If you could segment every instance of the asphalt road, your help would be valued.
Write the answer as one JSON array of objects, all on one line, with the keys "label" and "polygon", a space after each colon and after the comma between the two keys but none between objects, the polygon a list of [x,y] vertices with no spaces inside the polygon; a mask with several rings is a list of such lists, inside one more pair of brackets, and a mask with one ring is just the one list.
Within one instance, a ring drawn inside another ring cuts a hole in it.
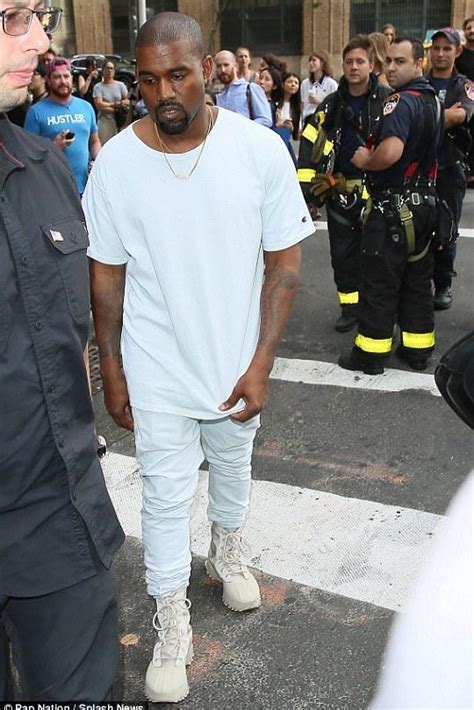
[{"label": "asphalt road", "polygon": [[[204,501],[193,514],[198,531],[193,536],[194,563],[190,591],[196,656],[190,670],[191,694],[180,707],[206,709],[321,708],[329,710],[365,708],[373,692],[393,613],[401,607],[415,575],[429,551],[438,524],[450,500],[474,462],[474,436],[429,388],[432,374],[442,352],[459,337],[473,328],[474,238],[462,237],[459,242],[453,307],[436,315],[437,347],[427,374],[410,385],[408,368],[394,358],[390,364],[401,384],[399,391],[388,391],[372,378],[354,377],[352,384],[339,384],[340,371],[336,367],[326,384],[309,384],[305,377],[273,380],[270,399],[255,446],[253,502],[248,524],[254,564],[262,587],[263,604],[259,611],[237,615],[222,607],[219,588],[210,583],[204,572],[205,536]],[[132,437],[116,428],[105,414],[100,391],[94,397],[99,432],[105,434],[113,454],[106,464],[106,476],[127,532],[127,540],[114,565],[119,577],[121,655],[120,670],[114,700],[143,701],[143,678],[154,644],[153,603],[146,595],[137,509],[139,495]],[[332,329],[338,310],[329,259],[327,233],[320,228],[304,245],[302,282],[292,319],[278,353],[283,362],[300,360],[335,364],[342,349],[351,347],[353,334],[338,334]],[[462,227],[471,227],[474,214],[474,190],[466,196]]]}]

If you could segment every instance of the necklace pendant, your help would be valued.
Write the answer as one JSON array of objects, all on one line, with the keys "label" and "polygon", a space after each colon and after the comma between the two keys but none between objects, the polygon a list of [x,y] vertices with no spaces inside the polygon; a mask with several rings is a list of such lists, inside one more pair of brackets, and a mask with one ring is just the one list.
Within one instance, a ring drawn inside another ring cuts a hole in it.
[{"label": "necklace pendant", "polygon": [[177,178],[181,180],[185,180],[189,179],[190,175],[176,171],[173,168],[173,173],[175,176]]}]

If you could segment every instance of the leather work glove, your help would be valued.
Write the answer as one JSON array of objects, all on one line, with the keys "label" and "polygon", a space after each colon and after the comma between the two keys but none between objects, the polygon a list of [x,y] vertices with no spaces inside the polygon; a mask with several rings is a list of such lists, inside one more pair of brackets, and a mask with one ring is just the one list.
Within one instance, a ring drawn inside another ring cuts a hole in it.
[{"label": "leather work glove", "polygon": [[335,192],[344,192],[346,188],[346,182],[344,176],[339,173],[334,174],[330,173],[326,173],[324,174],[318,174],[312,179],[309,191],[319,202],[323,202],[328,197]]}]

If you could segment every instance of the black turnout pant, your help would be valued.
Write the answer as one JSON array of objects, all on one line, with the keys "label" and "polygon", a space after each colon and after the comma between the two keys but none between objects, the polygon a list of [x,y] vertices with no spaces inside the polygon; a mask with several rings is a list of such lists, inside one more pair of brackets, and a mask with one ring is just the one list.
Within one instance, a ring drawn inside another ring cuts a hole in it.
[{"label": "black turnout pant", "polygon": [[354,303],[354,298],[350,298],[350,294],[358,294],[360,282],[360,252],[362,233],[358,215],[343,223],[340,216],[331,205],[331,200],[326,203],[331,262],[334,274],[334,280],[336,285],[341,306]]},{"label": "black turnout pant", "polygon": [[[118,628],[115,578],[111,572],[105,569],[95,576],[72,586],[53,593],[37,597],[21,598],[0,596],[0,701],[21,699],[35,701],[103,701],[112,699],[112,688],[118,664]],[[14,662],[20,678],[21,698],[15,697],[19,694],[12,686],[12,674],[9,665],[11,643]]]},{"label": "black turnout pant", "polygon": [[[432,352],[434,345],[434,319],[431,283],[433,272],[433,255],[431,249],[418,261],[409,262],[406,236],[403,230],[399,229],[398,240],[390,231],[387,219],[378,209],[372,209],[363,230],[361,249],[361,285],[359,305],[359,331],[354,344],[369,357],[386,358],[391,352],[394,323],[398,323],[401,330],[402,346],[408,357],[425,358]],[[410,208],[413,214],[415,233],[415,254],[421,253],[430,240],[436,220],[437,208],[424,204]]]}]

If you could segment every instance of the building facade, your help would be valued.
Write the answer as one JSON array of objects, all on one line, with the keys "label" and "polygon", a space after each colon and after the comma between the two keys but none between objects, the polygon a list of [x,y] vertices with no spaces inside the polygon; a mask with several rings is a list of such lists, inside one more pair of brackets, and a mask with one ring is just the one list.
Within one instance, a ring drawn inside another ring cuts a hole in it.
[{"label": "building facade", "polygon": [[[411,34],[423,38],[427,31],[449,25],[460,27],[464,18],[474,13],[474,0],[147,0],[147,16],[166,10],[180,11],[195,17],[202,26],[208,50],[211,54],[221,48],[235,49],[238,45],[249,47],[256,59],[270,51],[286,59],[291,69],[305,74],[308,56],[314,48],[326,49],[338,66],[342,48],[351,36],[359,32],[368,33],[379,29],[387,22],[393,22],[399,34]],[[137,0],[55,0],[64,10],[63,28],[55,38],[56,48],[66,54],[93,52],[116,53],[128,57],[133,56],[133,44],[137,29]]]}]

